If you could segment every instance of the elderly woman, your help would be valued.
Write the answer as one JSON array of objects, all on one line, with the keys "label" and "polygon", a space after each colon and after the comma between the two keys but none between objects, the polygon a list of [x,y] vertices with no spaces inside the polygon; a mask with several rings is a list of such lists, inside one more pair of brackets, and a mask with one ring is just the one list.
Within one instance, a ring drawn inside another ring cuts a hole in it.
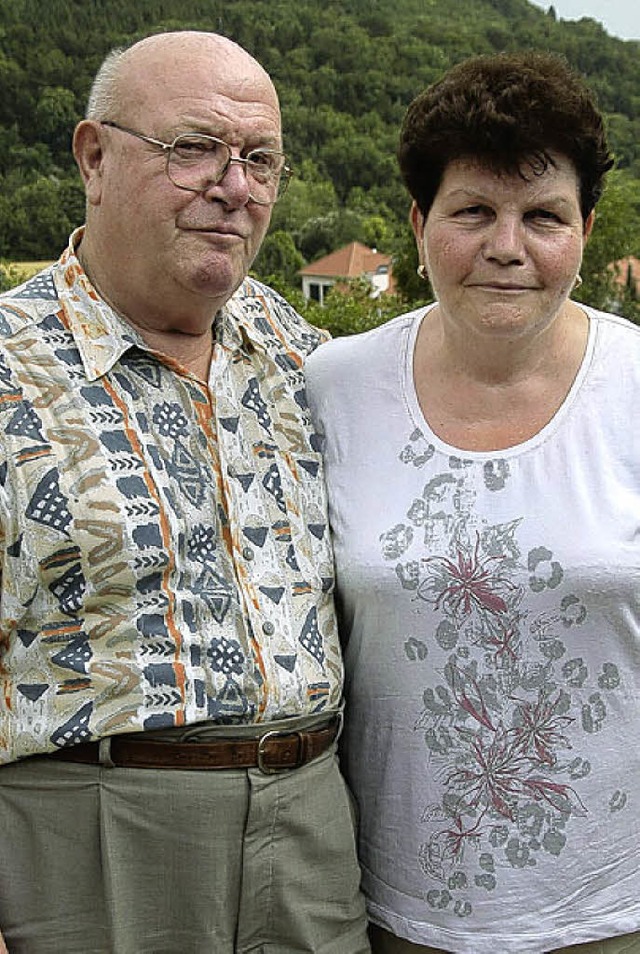
[{"label": "elderly woman", "polygon": [[583,82],[562,61],[549,55],[517,54],[469,59],[412,102],[402,130],[399,159],[412,200],[411,218],[421,264],[435,291],[436,304],[401,316],[379,329],[324,345],[307,364],[309,398],[324,442],[348,683],[344,764],[360,810],[360,851],[374,953],[455,951],[464,954],[537,954],[550,951],[640,952],[640,499],[640,432],[634,418],[640,399],[640,330],[625,320],[570,301],[610,159],[600,116]]}]

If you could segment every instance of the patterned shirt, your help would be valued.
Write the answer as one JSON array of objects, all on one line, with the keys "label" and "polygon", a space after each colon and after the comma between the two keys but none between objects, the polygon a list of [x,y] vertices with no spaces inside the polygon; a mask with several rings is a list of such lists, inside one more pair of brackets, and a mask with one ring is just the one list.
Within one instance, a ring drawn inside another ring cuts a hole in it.
[{"label": "patterned shirt", "polygon": [[323,338],[270,289],[247,278],[215,319],[214,352],[208,385],[146,345],[133,328],[99,298],[73,253],[83,231],[77,230],[59,261],[0,299],[0,531],[3,545],[0,627],[0,762],[111,734],[184,725],[205,721],[245,724],[314,713],[338,707],[342,685],[342,668],[333,608],[333,572],[321,464],[307,410],[301,365]]}]

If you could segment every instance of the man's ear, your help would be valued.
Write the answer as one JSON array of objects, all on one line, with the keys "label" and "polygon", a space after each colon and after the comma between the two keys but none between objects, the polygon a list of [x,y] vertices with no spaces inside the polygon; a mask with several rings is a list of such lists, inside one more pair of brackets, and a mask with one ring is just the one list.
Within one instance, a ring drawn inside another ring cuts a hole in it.
[{"label": "man's ear", "polygon": [[73,138],[73,154],[79,169],[84,184],[87,201],[91,204],[96,205],[100,204],[102,191],[102,180],[104,153],[103,148],[103,130],[99,123],[92,120],[82,120],[76,127]]}]

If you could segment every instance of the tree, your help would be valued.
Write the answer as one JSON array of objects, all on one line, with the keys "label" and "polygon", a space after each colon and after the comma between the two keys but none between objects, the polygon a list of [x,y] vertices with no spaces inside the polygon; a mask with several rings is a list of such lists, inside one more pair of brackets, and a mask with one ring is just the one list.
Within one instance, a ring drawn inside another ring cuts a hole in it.
[{"label": "tree", "polygon": [[363,241],[363,225],[362,218],[356,212],[342,208],[308,220],[296,234],[296,244],[307,261],[314,260],[354,241]]},{"label": "tree", "polygon": [[84,214],[84,193],[77,177],[68,180],[39,176],[17,188],[0,203],[0,252],[14,260],[27,259],[50,259],[58,255],[66,245],[70,231],[82,222]]},{"label": "tree", "polygon": [[296,247],[291,234],[285,231],[279,230],[268,234],[264,241],[259,254],[254,263],[253,271],[269,284],[273,284],[272,279],[276,278],[279,284],[295,285],[299,281],[297,272],[305,265],[305,260]]},{"label": "tree", "polygon": [[371,287],[367,279],[354,279],[340,286],[334,286],[326,297],[324,307],[313,314],[316,323],[320,320],[325,328],[334,336],[361,333],[382,324],[406,310],[405,303],[397,296],[383,295],[373,300],[370,295]]},{"label": "tree", "polygon": [[63,153],[66,159],[70,152],[71,136],[77,117],[75,96],[71,90],[61,87],[45,87],[36,106],[35,113],[35,121],[37,125],[40,139],[48,145],[54,154]]},{"label": "tree", "polygon": [[612,263],[631,255],[640,258],[640,193],[637,182],[620,169],[610,173],[605,191],[596,209],[596,217],[593,231],[585,249],[581,272],[584,284],[575,292],[574,297],[592,306],[606,310],[619,310],[624,298],[616,281],[616,276],[611,267]]},{"label": "tree", "polygon": [[285,230],[295,235],[301,230],[310,219],[316,218],[338,210],[339,205],[333,185],[329,180],[322,178],[312,160],[307,159],[302,162],[299,170],[294,167],[294,175],[285,194],[274,207],[270,228],[275,232]]}]

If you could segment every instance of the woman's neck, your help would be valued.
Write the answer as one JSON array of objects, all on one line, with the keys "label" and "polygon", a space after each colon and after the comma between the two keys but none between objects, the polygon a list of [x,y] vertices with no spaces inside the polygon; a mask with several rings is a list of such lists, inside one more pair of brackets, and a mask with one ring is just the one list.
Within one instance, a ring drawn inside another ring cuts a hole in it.
[{"label": "woman's neck", "polygon": [[455,341],[447,335],[436,309],[426,315],[418,334],[414,356],[414,380],[419,403],[425,418],[435,434],[448,443],[462,450],[496,450],[517,445],[531,438],[549,423],[568,395],[581,365],[588,341],[588,318],[581,309],[569,302],[566,313],[555,321],[551,334],[539,336],[538,340],[519,341],[497,340],[486,344]]}]

